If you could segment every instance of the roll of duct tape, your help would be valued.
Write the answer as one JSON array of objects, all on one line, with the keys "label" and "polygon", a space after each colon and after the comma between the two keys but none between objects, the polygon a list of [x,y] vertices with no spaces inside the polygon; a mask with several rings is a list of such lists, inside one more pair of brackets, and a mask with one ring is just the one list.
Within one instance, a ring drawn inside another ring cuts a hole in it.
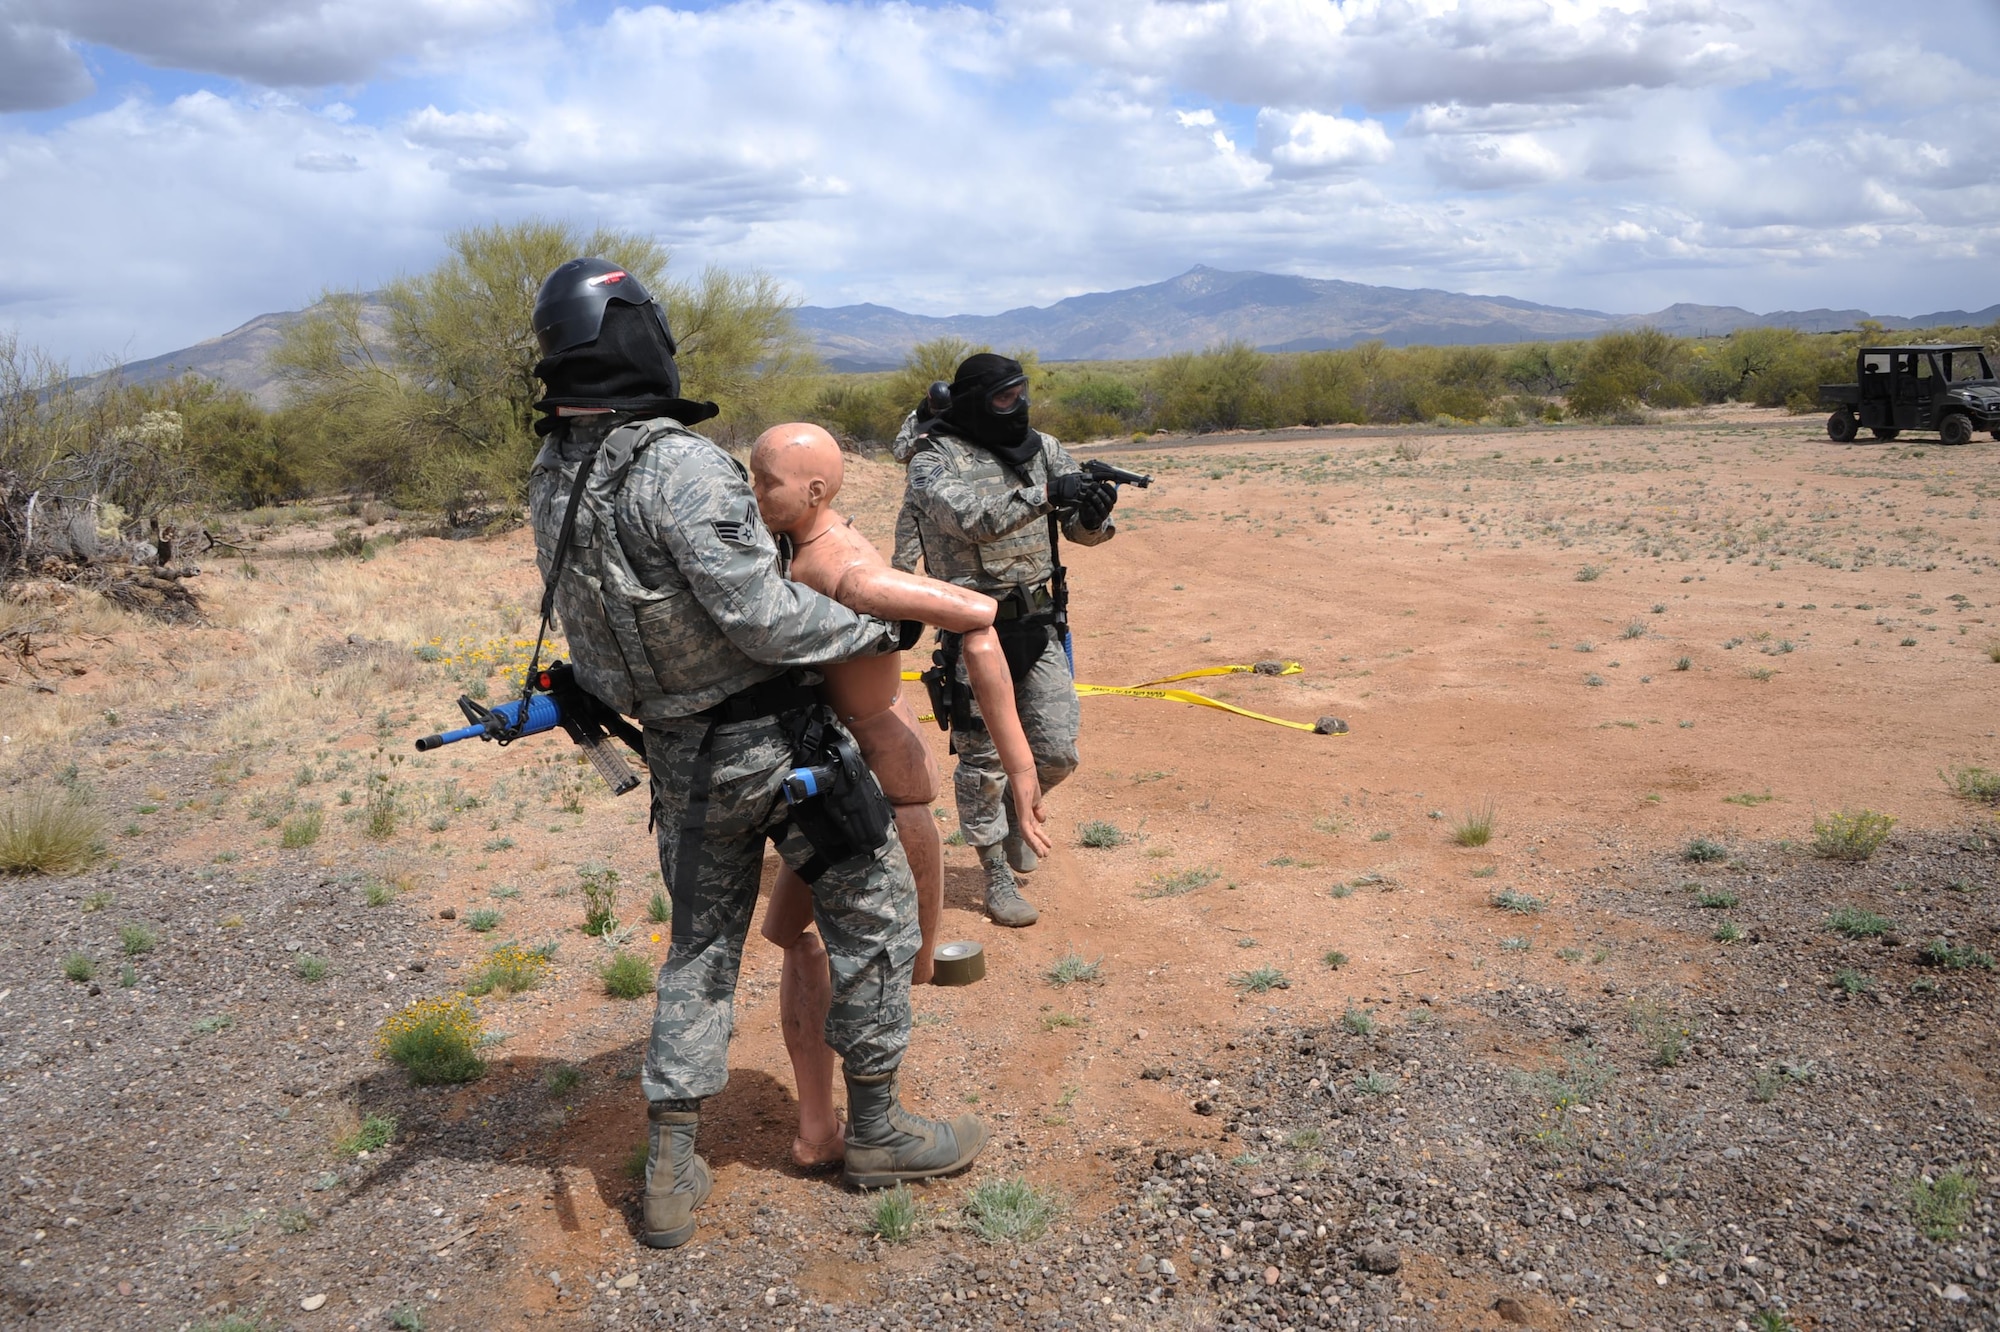
[{"label": "roll of duct tape", "polygon": [[943,986],[966,986],[983,979],[986,974],[985,960],[982,945],[971,941],[958,941],[942,944],[935,950],[933,984]]}]

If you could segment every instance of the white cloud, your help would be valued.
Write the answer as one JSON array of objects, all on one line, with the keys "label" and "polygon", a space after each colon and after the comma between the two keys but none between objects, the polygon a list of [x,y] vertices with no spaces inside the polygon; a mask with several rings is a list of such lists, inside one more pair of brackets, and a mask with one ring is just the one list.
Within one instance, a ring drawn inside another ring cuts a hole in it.
[{"label": "white cloud", "polygon": [[298,169],[314,172],[350,172],[362,170],[361,163],[353,154],[323,150],[313,150],[299,154],[294,163]]},{"label": "white cloud", "polygon": [[1017,27],[1028,50],[1092,65],[1164,77],[1178,85],[1240,103],[1323,106],[1357,103],[1383,109],[1452,102],[1471,106],[1563,100],[1598,91],[1743,81],[1758,76],[1763,62],[1746,43],[1755,27],[1730,7],[1708,0],[1623,7],[1593,3],[1551,5],[1538,0],[1494,0],[1457,4],[1433,0],[1352,0],[1337,6],[1325,0],[1093,0],[1086,8],[1066,0],[1002,0],[1000,11]]},{"label": "white cloud", "polygon": [[57,29],[11,16],[7,5],[0,2],[0,113],[60,107],[88,95],[95,86],[82,61]]},{"label": "white cloud", "polygon": [[[1566,305],[1637,311],[1684,299],[1764,307],[1863,304],[1891,312],[1990,302],[2000,231],[2000,142],[1989,130],[2000,92],[1972,82],[1939,107],[1842,101],[1873,36],[1835,0],[1710,0],[1649,4],[1322,0],[1108,0],[1086,12],[1038,0],[1000,0],[996,10],[825,0],[726,0],[703,9],[626,8],[584,25],[542,0],[356,0],[349,6],[274,0],[248,32],[199,33],[226,0],[172,0],[135,19],[123,46],[278,84],[391,65],[399,81],[299,99],[255,90],[129,99],[60,121],[1,118],[0,323],[77,358],[161,353],[336,285],[367,286],[434,261],[451,227],[536,214],[642,230],[669,244],[682,268],[712,261],[767,268],[817,304],[870,300],[933,313],[1002,308],[1167,277],[1195,263],[1511,294]],[[461,34],[452,60],[428,64],[443,32]],[[111,0],[77,0],[86,19]]]},{"label": "white cloud", "polygon": [[1379,121],[1355,120],[1314,111],[1289,113],[1266,107],[1257,117],[1258,149],[1282,170],[1297,174],[1333,172],[1383,164],[1393,156],[1393,146]]},{"label": "white cloud", "polygon": [[[152,65],[218,74],[269,87],[308,87],[362,80],[400,57],[442,57],[463,52],[462,42],[502,31],[537,12],[541,0],[261,0],[247,4],[241,0],[0,0],[0,32],[12,23],[27,24],[128,53]],[[33,69],[0,44],[0,87],[32,75]],[[89,85],[69,80],[67,101],[87,94]]]},{"label": "white cloud", "polygon": [[1405,132],[1412,135],[1477,134],[1504,133],[1566,128],[1574,124],[1585,108],[1581,105],[1559,103],[1544,105],[1506,103],[1471,107],[1454,103],[1425,105],[1412,112],[1405,122]]},{"label": "white cloud", "polygon": [[1441,180],[1471,190],[1490,190],[1547,183],[1565,175],[1566,165],[1558,154],[1532,135],[1494,135],[1480,134],[1440,140],[1432,148],[1427,158]]}]

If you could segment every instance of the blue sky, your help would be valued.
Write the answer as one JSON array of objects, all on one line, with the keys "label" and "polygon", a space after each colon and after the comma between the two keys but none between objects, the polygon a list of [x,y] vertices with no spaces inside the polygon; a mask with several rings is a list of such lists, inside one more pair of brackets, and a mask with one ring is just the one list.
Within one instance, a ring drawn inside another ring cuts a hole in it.
[{"label": "blue sky", "polygon": [[522,0],[0,0],[0,327],[83,366],[169,351],[338,286],[368,287],[435,262],[452,227],[537,214],[646,232],[668,244],[680,269],[711,263],[768,270],[810,304],[875,301],[925,313],[986,312],[1170,277],[1197,263],[1483,292],[1628,314],[1683,300],[1766,309],[1834,306],[1907,314],[2000,302],[2000,83],[1958,57],[2000,49],[2000,6],[1975,0],[1897,7],[1837,0],[1107,0],[995,0],[986,6],[734,0],[674,7]]}]

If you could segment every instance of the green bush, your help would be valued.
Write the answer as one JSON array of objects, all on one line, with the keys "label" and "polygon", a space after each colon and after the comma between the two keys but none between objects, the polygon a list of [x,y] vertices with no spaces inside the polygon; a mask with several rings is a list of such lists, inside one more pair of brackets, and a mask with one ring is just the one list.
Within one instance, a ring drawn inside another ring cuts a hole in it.
[{"label": "green bush", "polygon": [[353,1132],[342,1137],[336,1144],[336,1150],[342,1155],[352,1157],[381,1150],[393,1141],[398,1125],[396,1117],[370,1113],[358,1124]]},{"label": "green bush", "polygon": [[1040,1237],[1059,1213],[1060,1207],[1053,1193],[1037,1187],[1019,1175],[1004,1179],[987,1179],[972,1189],[964,1205],[965,1216],[979,1237],[992,1244],[1006,1241],[1027,1242]]},{"label": "green bush", "polygon": [[913,1237],[919,1220],[916,1200],[907,1187],[899,1184],[895,1188],[881,1192],[870,1202],[866,1223],[867,1233],[890,1243],[899,1243]]},{"label": "green bush", "polygon": [[1078,826],[1078,840],[1082,847],[1100,849],[1114,848],[1123,844],[1126,840],[1125,834],[1112,823],[1101,820],[1090,820]]},{"label": "green bush", "polygon": [[1886,841],[1896,821],[1893,817],[1866,809],[1855,811],[1843,811],[1815,818],[1812,825],[1814,850],[1822,857],[1851,862],[1866,861]]},{"label": "green bush", "polygon": [[1163,359],[1154,368],[1150,388],[1155,405],[1153,422],[1163,429],[1196,432],[1259,427],[1271,424],[1273,401],[1267,378],[1269,358],[1246,343],[1234,342],[1213,347],[1199,354],[1181,353]]},{"label": "green bush", "polygon": [[472,1001],[461,995],[419,1000],[385,1021],[376,1038],[379,1056],[404,1068],[413,1083],[420,1086],[471,1082],[484,1074],[486,1066],[476,1053],[484,1038],[483,1024]]},{"label": "green bush", "polygon": [[578,869],[581,891],[585,906],[584,933],[597,938],[613,933],[618,924],[615,913],[620,877],[616,870],[602,865],[585,865]]},{"label": "green bush", "polygon": [[286,848],[297,849],[311,845],[317,841],[321,834],[323,826],[323,811],[317,806],[309,806],[296,817],[285,822],[281,836],[282,845]]},{"label": "green bush", "polygon": [[1700,401],[1691,376],[1694,368],[1693,344],[1648,326],[1634,331],[1605,334],[1592,343],[1568,399],[1572,410],[1584,417],[1614,418],[1631,412],[1640,406],[1681,407]]},{"label": "green bush", "polygon": [[1895,927],[1892,921],[1875,913],[1856,907],[1841,907],[1830,914],[1826,922],[1827,928],[1848,938],[1857,939],[1878,937],[1892,931]]},{"label": "green bush", "polygon": [[625,1000],[638,999],[654,991],[655,981],[653,969],[643,957],[619,949],[598,971],[608,996]]}]

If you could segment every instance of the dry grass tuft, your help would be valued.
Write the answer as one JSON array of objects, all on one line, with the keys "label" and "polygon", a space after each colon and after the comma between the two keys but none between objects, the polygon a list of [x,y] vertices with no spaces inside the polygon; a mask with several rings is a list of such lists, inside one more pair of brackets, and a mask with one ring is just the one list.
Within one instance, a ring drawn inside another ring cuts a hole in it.
[{"label": "dry grass tuft", "polygon": [[101,816],[86,802],[67,792],[43,792],[24,796],[0,812],[0,872],[64,874],[85,868],[103,853]]}]

